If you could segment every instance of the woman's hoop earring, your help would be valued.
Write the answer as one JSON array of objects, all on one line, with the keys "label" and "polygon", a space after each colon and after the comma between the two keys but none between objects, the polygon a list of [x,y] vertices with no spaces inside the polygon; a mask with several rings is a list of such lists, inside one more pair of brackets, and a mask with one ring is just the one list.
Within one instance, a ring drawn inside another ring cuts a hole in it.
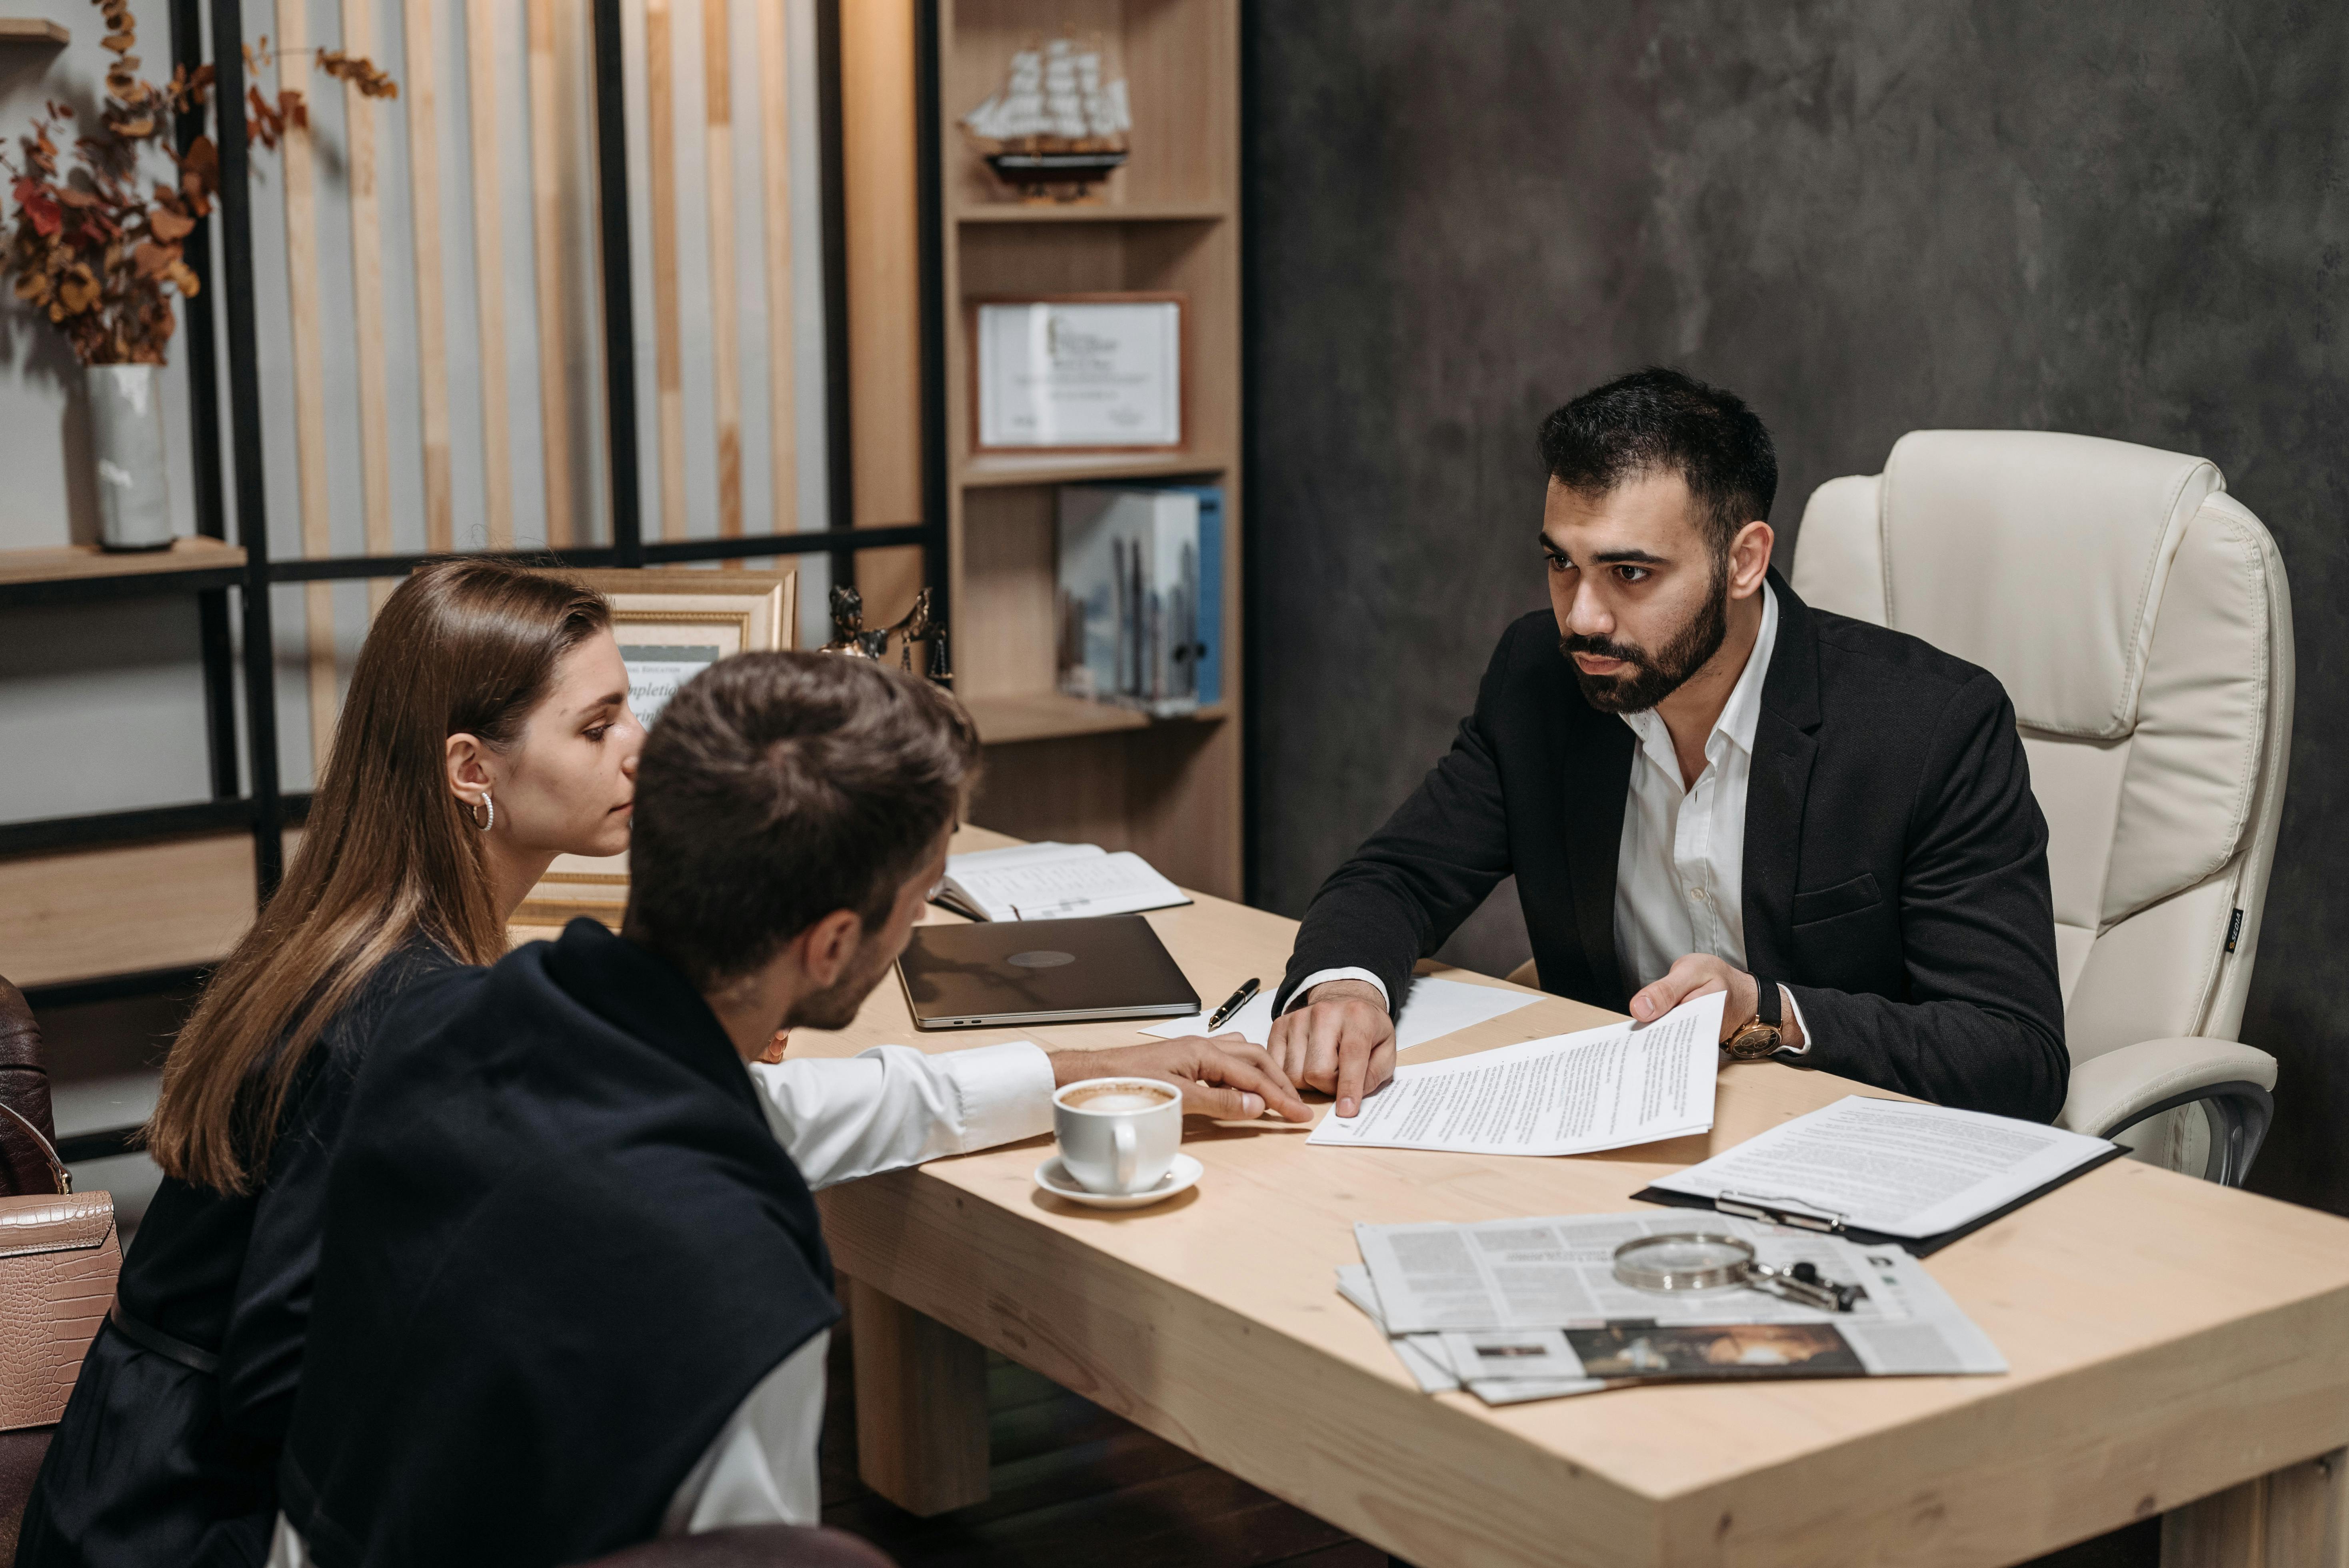
[{"label": "woman's hoop earring", "polygon": [[473,824],[480,831],[488,832],[494,825],[494,801],[490,792],[485,790],[481,801],[475,804],[471,810]]}]

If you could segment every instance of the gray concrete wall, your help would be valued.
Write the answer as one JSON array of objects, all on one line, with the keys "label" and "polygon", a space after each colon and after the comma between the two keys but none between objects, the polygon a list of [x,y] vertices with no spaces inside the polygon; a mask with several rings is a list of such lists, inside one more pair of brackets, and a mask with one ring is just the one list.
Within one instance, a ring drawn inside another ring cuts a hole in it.
[{"label": "gray concrete wall", "polygon": [[[2331,674],[2349,652],[2342,440],[2349,404],[2349,346],[2338,322],[2349,236],[2349,10],[2296,3],[2044,5],[2032,0],[1826,0],[1823,3],[1278,0],[1247,13],[1254,884],[1260,902],[1291,913],[1444,748],[1501,625],[1544,601],[1533,542],[1543,478],[1532,438],[1542,412],[1617,370],[1670,361],[1744,393],[1775,431],[1785,471],[1774,520],[1787,549],[1809,490],[1833,475],[1878,471],[1893,439],[1915,427],[2013,427],[2073,430],[2208,455],[2277,535],[2293,583],[2301,686],[2292,781],[2246,1037],[2283,1059],[2279,1123],[2255,1185],[2349,1212],[2349,1160],[2333,1130],[2349,1112],[2341,946],[2349,931],[2338,737],[2349,728],[2349,692]],[[1508,919],[1496,911],[1474,947],[1492,963],[1508,955]]]}]

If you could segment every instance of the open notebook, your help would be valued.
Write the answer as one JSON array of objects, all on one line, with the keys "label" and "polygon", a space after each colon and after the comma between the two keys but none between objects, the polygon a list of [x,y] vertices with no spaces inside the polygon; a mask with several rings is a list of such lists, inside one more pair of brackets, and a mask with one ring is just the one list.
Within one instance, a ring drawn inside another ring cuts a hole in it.
[{"label": "open notebook", "polygon": [[1068,918],[1129,913],[1189,903],[1188,895],[1131,851],[1109,853],[1097,845],[1043,842],[950,856],[936,903],[976,920],[991,922]]}]

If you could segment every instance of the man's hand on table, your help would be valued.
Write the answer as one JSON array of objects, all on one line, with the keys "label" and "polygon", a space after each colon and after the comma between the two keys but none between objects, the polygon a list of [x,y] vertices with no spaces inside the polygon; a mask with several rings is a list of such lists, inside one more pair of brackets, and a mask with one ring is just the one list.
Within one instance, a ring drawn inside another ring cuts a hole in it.
[{"label": "man's hand on table", "polygon": [[1185,1112],[1227,1120],[1254,1120],[1268,1108],[1291,1123],[1310,1120],[1310,1114],[1270,1054],[1235,1033],[1210,1038],[1195,1037],[1100,1051],[1050,1052],[1057,1088],[1095,1078],[1151,1078],[1180,1088]]},{"label": "man's hand on table", "polygon": [[1393,1076],[1395,1050],[1395,1029],[1378,988],[1362,980],[1327,981],[1309,991],[1304,1003],[1274,1020],[1268,1037],[1269,1054],[1292,1082],[1333,1094],[1338,1116],[1350,1119],[1359,1113],[1361,1097],[1377,1089]]},{"label": "man's hand on table", "polygon": [[[1723,989],[1728,993],[1723,1007],[1720,1039],[1724,1042],[1757,1013],[1758,986],[1755,977],[1711,954],[1691,954],[1678,959],[1665,975],[1633,995],[1628,1008],[1638,1024],[1652,1023],[1688,999]],[[1799,1048],[1804,1043],[1798,1015],[1791,1008],[1782,1009],[1781,1048]]]}]

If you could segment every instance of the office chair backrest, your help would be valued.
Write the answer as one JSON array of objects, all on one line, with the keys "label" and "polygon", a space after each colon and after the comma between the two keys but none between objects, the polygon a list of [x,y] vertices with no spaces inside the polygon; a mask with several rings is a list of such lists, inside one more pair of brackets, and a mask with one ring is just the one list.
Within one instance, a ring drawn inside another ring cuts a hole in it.
[{"label": "office chair backrest", "polygon": [[2015,705],[2036,796],[2050,825],[2049,858],[2068,1040],[2075,1061],[2167,1036],[2238,1038],[2286,778],[2293,687],[2292,634],[2285,573],[2271,536],[2208,460],[2111,440],[2031,431],[1915,431],[1897,442],[1881,475],[1833,479],[1812,494],[1796,543],[1792,585],[1810,605],[1910,633],[1996,674]]}]

